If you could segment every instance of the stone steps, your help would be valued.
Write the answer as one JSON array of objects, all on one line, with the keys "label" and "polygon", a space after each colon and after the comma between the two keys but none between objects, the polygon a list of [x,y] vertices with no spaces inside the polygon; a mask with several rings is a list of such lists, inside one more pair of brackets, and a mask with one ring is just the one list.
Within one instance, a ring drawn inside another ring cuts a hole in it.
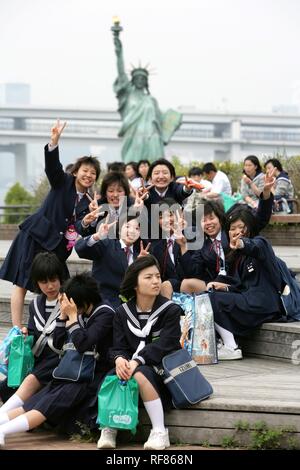
[{"label": "stone steps", "polygon": [[291,360],[300,360],[300,322],[293,322],[289,323],[266,323],[254,331],[250,336],[239,341],[241,347],[244,355],[268,359],[273,359],[285,362],[291,362]]},{"label": "stone steps", "polygon": [[[279,427],[293,427],[293,432],[286,434],[285,440],[292,437],[300,449],[300,376],[296,366],[275,361],[256,358],[246,358],[241,361],[224,362],[211,366],[200,366],[200,370],[210,382],[214,389],[214,393],[210,398],[187,410],[176,410],[166,413],[166,422],[172,442],[198,444],[206,442],[216,446],[222,445],[226,439],[234,440],[237,446],[250,446],[253,441],[253,431],[259,423],[264,422],[268,428]],[[141,413],[141,439],[144,439],[149,431],[149,423],[146,413]],[[248,427],[248,431],[237,431],[237,423],[242,421]]]},{"label": "stone steps", "polygon": [[[215,389],[212,397],[189,409],[183,410],[172,410],[166,414],[166,425],[169,429],[171,442],[194,445],[209,444],[213,446],[222,446],[225,441],[235,443],[235,446],[253,446],[253,432],[258,423],[264,421],[268,427],[293,426],[293,432],[286,435],[286,443],[279,444],[284,448],[288,446],[287,440],[292,437],[296,443],[296,447],[300,449],[300,378],[298,361],[300,364],[300,323],[268,323],[256,330],[251,337],[240,342],[243,351],[244,359],[240,361],[229,361],[209,366],[200,366],[202,372]],[[0,292],[0,342],[10,326],[10,285],[1,281],[2,285]],[[71,274],[91,269],[91,262],[77,258],[72,256],[68,263]],[[139,441],[145,440],[149,432],[149,421],[145,412],[141,409],[140,420],[140,428],[135,438]],[[286,260],[290,268],[300,274],[300,266],[298,254],[291,253]],[[240,420],[248,424],[248,431],[237,431],[237,424]],[[28,294],[25,304],[25,322],[27,317],[28,307],[32,295]]]}]

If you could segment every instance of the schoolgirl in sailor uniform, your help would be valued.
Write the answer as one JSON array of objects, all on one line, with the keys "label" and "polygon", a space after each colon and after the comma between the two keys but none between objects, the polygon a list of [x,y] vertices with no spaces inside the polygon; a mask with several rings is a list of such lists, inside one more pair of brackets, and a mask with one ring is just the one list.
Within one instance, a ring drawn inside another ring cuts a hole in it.
[{"label": "schoolgirl in sailor uniform", "polygon": [[59,122],[51,129],[51,137],[50,144],[45,146],[45,171],[51,187],[50,191],[42,205],[35,213],[27,218],[20,226],[20,231],[11,246],[0,271],[0,278],[12,282],[16,286],[12,294],[11,303],[12,321],[14,325],[21,326],[22,322],[24,299],[27,290],[33,290],[30,274],[31,267],[34,256],[41,251],[50,251],[55,253],[64,266],[67,276],[68,270],[65,262],[71,253],[77,236],[74,224],[77,216],[77,205],[83,197],[87,202],[86,193],[100,175],[100,166],[98,160],[92,157],[81,157],[73,166],[72,174],[64,172],[59,159],[58,142],[65,125],[60,126]]},{"label": "schoolgirl in sailor uniform", "polygon": [[79,416],[81,405],[86,411],[86,416],[81,418],[85,425],[85,420],[96,419],[96,406],[97,390],[100,382],[108,370],[108,350],[112,343],[112,323],[114,312],[111,306],[102,303],[100,295],[97,291],[97,282],[87,274],[80,274],[67,281],[64,287],[64,293],[60,302],[60,317],[56,322],[56,326],[54,330],[53,343],[56,348],[61,349],[65,341],[71,342],[79,353],[95,350],[99,355],[96,365],[94,378],[92,382],[73,382],[63,379],[54,379],[41,390],[26,401],[24,405],[8,413],[9,421],[4,424],[0,425],[0,444],[4,445],[4,439],[7,434],[24,431],[35,428],[47,420],[54,425],[64,423],[76,411]]},{"label": "schoolgirl in sailor uniform", "polygon": [[[110,351],[110,356],[115,368],[115,372],[121,380],[127,380],[132,376],[138,381],[141,397],[152,424],[152,429],[148,441],[144,444],[144,449],[163,449],[169,446],[168,432],[164,426],[164,415],[163,408],[171,407],[171,398],[159,372],[163,357],[171,352],[180,348],[180,317],[182,310],[179,306],[159,294],[161,283],[159,268],[157,261],[153,256],[149,255],[138,259],[127,270],[121,289],[121,294],[131,300],[121,305],[116,312],[113,325],[114,335],[113,347]],[[103,428],[98,444],[98,448],[114,448],[116,444],[116,429]]]},{"label": "schoolgirl in sailor uniform", "polygon": [[33,262],[31,275],[33,283],[37,291],[42,292],[29,304],[29,317],[28,328],[22,328],[23,334],[28,334],[34,336],[34,342],[33,351],[35,358],[33,370],[24,380],[17,390],[7,386],[7,380],[2,381],[0,385],[0,396],[5,405],[0,408],[0,424],[1,422],[1,414],[22,405],[26,400],[46,384],[51,381],[53,369],[57,366],[61,350],[54,347],[53,342],[53,334],[56,323],[56,319],[60,313],[58,299],[60,288],[64,280],[64,271],[62,265],[54,253],[45,252],[37,254]]}]

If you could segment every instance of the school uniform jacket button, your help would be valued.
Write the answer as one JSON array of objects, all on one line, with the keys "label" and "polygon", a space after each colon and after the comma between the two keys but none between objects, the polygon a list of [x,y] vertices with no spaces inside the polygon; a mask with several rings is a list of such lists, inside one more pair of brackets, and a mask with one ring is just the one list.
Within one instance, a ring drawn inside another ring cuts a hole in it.
[{"label": "school uniform jacket button", "polygon": [[63,235],[63,232],[59,232],[60,235]]}]

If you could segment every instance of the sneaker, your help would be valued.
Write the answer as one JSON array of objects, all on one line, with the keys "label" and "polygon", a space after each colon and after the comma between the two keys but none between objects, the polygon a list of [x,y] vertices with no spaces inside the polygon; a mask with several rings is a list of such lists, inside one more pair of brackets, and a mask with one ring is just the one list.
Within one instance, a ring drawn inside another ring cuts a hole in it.
[{"label": "sneaker", "polygon": [[232,349],[227,346],[223,344],[223,345],[218,346],[217,352],[218,356],[218,360],[222,361],[229,360],[235,360],[242,359],[242,353],[241,349],[237,348],[236,349]]},{"label": "sneaker", "polygon": [[116,447],[116,442],[117,430],[112,428],[106,427],[102,429],[100,438],[99,439],[97,443],[97,448],[100,449],[115,449]]},{"label": "sneaker", "polygon": [[148,439],[144,445],[144,449],[162,450],[168,447],[170,447],[170,443],[169,438],[168,429],[165,429],[165,432],[161,431],[157,431],[152,429],[151,431]]},{"label": "sneaker", "polygon": [[2,433],[0,433],[0,448],[5,446],[5,435]]}]

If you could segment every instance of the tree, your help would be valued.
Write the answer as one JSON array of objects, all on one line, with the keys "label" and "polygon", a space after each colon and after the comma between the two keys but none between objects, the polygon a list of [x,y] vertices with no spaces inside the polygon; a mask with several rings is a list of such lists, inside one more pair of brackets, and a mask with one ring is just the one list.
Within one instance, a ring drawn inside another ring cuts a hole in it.
[{"label": "tree", "polygon": [[[34,208],[34,199],[32,195],[18,182],[12,186],[6,194],[4,201],[7,207],[4,210],[4,223],[9,224],[17,224],[24,220],[27,215],[31,214]],[[26,206],[24,207],[8,207],[10,206]]]}]

